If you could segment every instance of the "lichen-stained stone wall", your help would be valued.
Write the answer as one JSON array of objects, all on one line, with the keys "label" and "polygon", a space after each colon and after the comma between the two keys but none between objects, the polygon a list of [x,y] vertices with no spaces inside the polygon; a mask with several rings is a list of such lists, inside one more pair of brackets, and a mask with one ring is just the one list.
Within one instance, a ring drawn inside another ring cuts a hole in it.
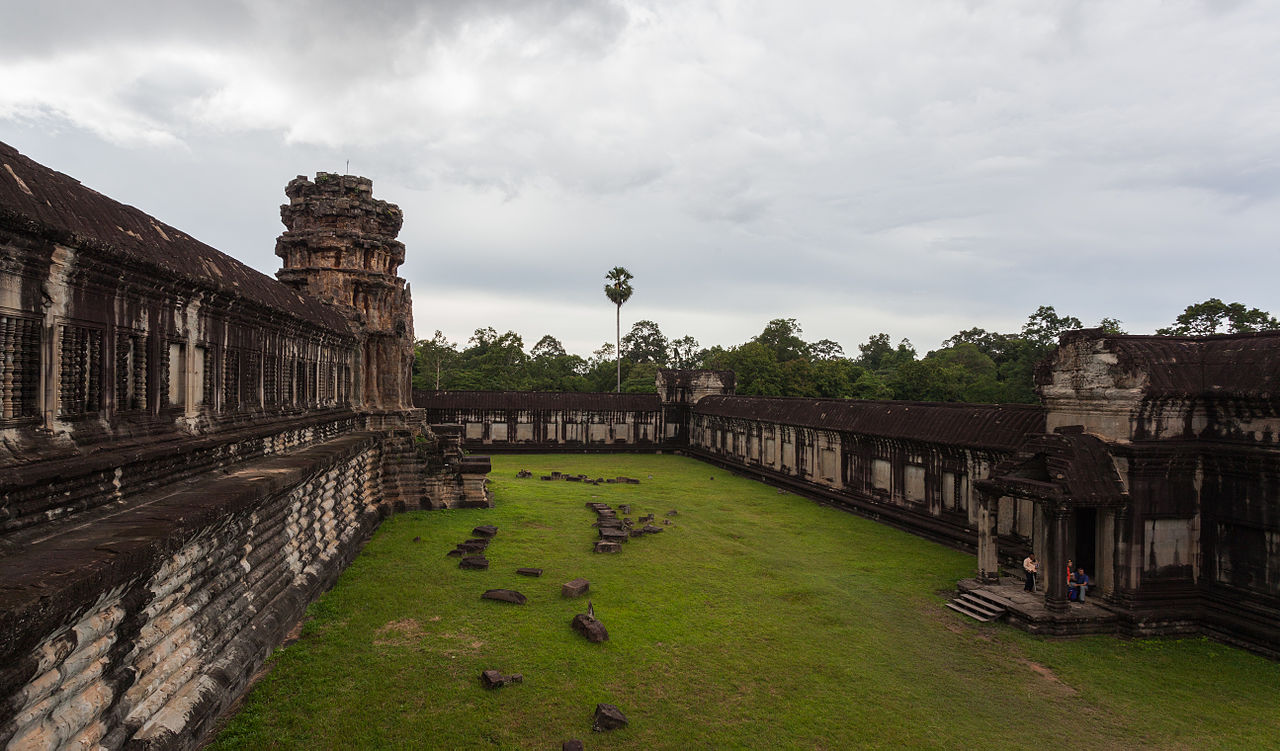
[{"label": "lichen-stained stone wall", "polygon": [[375,434],[355,433],[287,455],[274,455],[241,464],[233,471],[157,495],[151,502],[72,534],[30,542],[29,556],[1,558],[0,624],[11,637],[0,643],[0,742],[14,748],[122,747],[189,748],[215,717],[240,693],[271,650],[315,596],[333,581],[387,510],[380,507],[380,445]]},{"label": "lichen-stained stone wall", "polygon": [[430,424],[458,424],[463,446],[486,451],[620,451],[676,449],[680,444],[664,417],[664,407],[656,394],[645,394],[449,391],[414,391],[415,404],[424,410]]},{"label": "lichen-stained stone wall", "polygon": [[120,204],[0,144],[0,746],[19,748],[190,748],[212,719],[241,693],[250,677],[311,601],[337,577],[381,516],[393,510],[488,505],[487,459],[462,456],[459,434],[446,427],[434,432],[407,402],[412,334],[407,287],[395,272],[404,250],[394,239],[399,210],[371,199],[368,179],[333,175],[338,190],[307,197],[305,179],[291,184],[286,273],[293,286],[266,276],[136,209]]},{"label": "lichen-stained stone wall", "polygon": [[1112,549],[1115,584],[1113,601],[1124,608],[1134,633],[1156,632],[1175,622],[1280,657],[1280,336],[1273,332],[1196,337],[1114,336],[1097,329],[1064,334],[1054,355],[1040,366],[1036,377],[1048,411],[1048,426],[1077,425],[1108,443],[1132,501],[1110,524],[1111,536],[1101,542]]},{"label": "lichen-stained stone wall", "polygon": [[[964,547],[976,545],[977,504],[972,482],[984,478],[995,464],[1009,455],[1026,436],[1043,429],[1044,413],[1039,408],[1020,405],[981,405],[707,396],[692,409],[688,450],[690,454],[818,496],[921,535]],[[1030,547],[1033,510],[1030,503],[1010,503],[1002,527],[1008,555]]]}]

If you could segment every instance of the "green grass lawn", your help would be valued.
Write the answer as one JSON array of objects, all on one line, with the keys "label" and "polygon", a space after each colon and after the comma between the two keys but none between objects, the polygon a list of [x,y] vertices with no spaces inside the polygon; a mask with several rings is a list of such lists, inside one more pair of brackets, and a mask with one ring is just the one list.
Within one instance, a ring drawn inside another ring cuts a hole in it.
[{"label": "green grass lawn", "polygon": [[[388,519],[335,587],[311,608],[300,640],[274,653],[269,669],[213,748],[558,748],[562,739],[581,738],[588,748],[682,749],[1009,748],[1280,748],[1280,664],[1201,639],[1134,641],[1105,637],[1057,640],[1029,636],[1005,626],[978,624],[942,607],[958,579],[971,575],[975,558],[686,458],[667,456],[543,455],[493,458],[494,509],[414,512]],[[584,504],[595,501],[632,505],[633,516],[679,510],[663,533],[631,540],[618,555],[593,554],[595,516]],[[560,584],[577,577],[588,578],[595,610],[611,640],[593,645],[569,629],[570,619],[588,603],[560,598]],[[489,571],[466,571],[445,554],[481,523],[501,529],[488,550]],[[641,485],[588,485],[535,479],[555,469],[592,476],[638,476]],[[623,731],[591,733],[591,716],[597,702],[615,703],[631,721]],[[486,692],[478,675],[489,668],[524,674],[524,683]],[[515,588],[529,597],[524,607],[479,599],[484,589]],[[545,569],[541,579],[516,575],[522,565]],[[514,479],[521,467],[535,472],[534,480]]]}]

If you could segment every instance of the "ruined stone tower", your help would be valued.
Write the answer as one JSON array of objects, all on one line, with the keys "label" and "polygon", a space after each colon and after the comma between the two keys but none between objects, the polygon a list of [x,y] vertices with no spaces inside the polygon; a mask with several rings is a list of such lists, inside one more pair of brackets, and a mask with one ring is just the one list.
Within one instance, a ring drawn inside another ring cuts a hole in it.
[{"label": "ruined stone tower", "polygon": [[338,308],[346,315],[362,342],[353,399],[366,409],[396,411],[412,408],[411,379],[414,346],[410,289],[397,271],[405,256],[405,245],[396,239],[404,219],[400,207],[372,197],[372,181],[368,178],[320,172],[313,182],[300,175],[285,188],[290,202],[280,208],[286,230],[277,240],[276,253],[284,263],[276,278],[295,289]]}]

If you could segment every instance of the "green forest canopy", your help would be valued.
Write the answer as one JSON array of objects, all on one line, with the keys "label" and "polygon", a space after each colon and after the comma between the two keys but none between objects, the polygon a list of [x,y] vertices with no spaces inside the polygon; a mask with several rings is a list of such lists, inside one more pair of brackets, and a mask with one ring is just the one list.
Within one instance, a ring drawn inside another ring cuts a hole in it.
[{"label": "green forest canopy", "polygon": [[[886,332],[873,335],[852,354],[830,338],[809,343],[795,318],[774,318],[751,340],[727,348],[719,345],[703,348],[691,335],[669,340],[655,321],[638,320],[621,339],[622,392],[653,394],[658,367],[728,369],[736,373],[737,393],[747,395],[1001,403],[1036,402],[1033,378],[1035,364],[1051,353],[1061,332],[1084,327],[1078,318],[1059,315],[1052,306],[1040,306],[1017,333],[997,333],[978,328],[962,330],[922,357],[907,338],[895,343]],[[522,336],[512,331],[501,334],[488,327],[477,329],[464,347],[449,341],[439,330],[431,339],[417,341],[414,386],[419,389],[607,392],[616,389],[615,344],[605,343],[588,358],[567,353],[561,342],[548,333],[526,351]],[[1171,326],[1158,330],[1158,334],[1197,335],[1280,329],[1280,321],[1265,311],[1213,298],[1187,307]],[[1112,333],[1125,333],[1116,319],[1104,318],[1096,325]]]}]

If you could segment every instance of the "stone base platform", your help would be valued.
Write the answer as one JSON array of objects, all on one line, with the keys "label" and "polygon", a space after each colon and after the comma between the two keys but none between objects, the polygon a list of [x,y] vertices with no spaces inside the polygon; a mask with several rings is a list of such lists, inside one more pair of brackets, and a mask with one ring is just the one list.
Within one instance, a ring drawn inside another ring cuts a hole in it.
[{"label": "stone base platform", "polygon": [[1043,588],[1033,593],[1025,591],[1023,581],[1020,577],[1004,576],[996,584],[980,583],[977,579],[962,579],[957,585],[959,592],[973,594],[989,602],[998,604],[1006,609],[1008,622],[1015,627],[1031,633],[1052,635],[1119,634],[1120,619],[1118,613],[1104,602],[1089,598],[1083,603],[1070,602],[1066,612],[1053,612],[1046,607]]}]

